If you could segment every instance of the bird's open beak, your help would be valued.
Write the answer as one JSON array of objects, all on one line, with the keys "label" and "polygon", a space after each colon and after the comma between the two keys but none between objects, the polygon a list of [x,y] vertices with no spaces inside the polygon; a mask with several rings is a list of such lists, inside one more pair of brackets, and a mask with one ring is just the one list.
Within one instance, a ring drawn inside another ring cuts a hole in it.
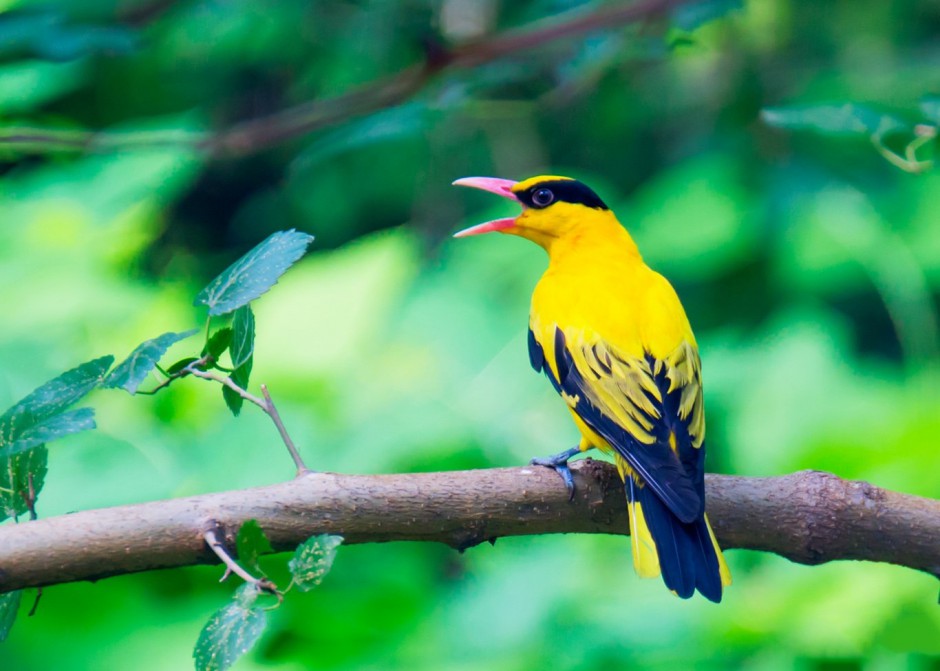
[{"label": "bird's open beak", "polygon": [[[518,199],[512,192],[512,188],[516,183],[515,181],[488,177],[466,177],[454,181],[452,185],[471,187],[491,192],[519,203]],[[493,220],[464,229],[454,234],[456,238],[479,234],[488,232],[505,230],[514,226],[516,217]]]}]

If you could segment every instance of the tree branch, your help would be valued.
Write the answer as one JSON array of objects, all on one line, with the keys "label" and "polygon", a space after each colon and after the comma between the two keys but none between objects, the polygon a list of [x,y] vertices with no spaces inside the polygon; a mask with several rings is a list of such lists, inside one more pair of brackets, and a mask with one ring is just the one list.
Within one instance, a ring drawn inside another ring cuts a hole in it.
[{"label": "tree branch", "polygon": [[250,154],[332,125],[404,102],[416,94],[435,76],[446,70],[468,69],[558,40],[633,23],[658,16],[691,0],[640,0],[630,4],[608,5],[587,13],[577,10],[523,27],[449,49],[444,46],[429,48],[425,62],[411,67],[393,75],[370,82],[336,97],[305,102],[263,117],[239,123],[215,133],[193,133],[175,130],[127,132],[122,133],[84,130],[64,130],[23,126],[0,128],[0,144],[33,154],[89,151],[98,152],[171,145],[194,146],[214,156],[233,156]]},{"label": "tree branch", "polygon": [[[534,467],[396,475],[347,475],[308,472],[289,482],[264,487],[75,513],[36,521],[0,526],[0,592],[147,570],[219,562],[204,540],[206,526],[214,520],[230,545],[241,523],[256,518],[277,551],[290,550],[314,533],[341,534],[347,543],[409,540],[442,542],[460,550],[504,536],[556,533],[626,533],[628,523],[622,487],[613,466],[589,459],[571,464],[578,490],[572,503],[560,478],[547,468]],[[846,481],[827,473],[807,471],[781,477],[759,478],[711,475],[706,480],[709,517],[723,547],[771,551],[799,563],[816,564],[838,559],[859,559],[893,563],[940,575],[940,501],[890,492],[863,482]]]}]

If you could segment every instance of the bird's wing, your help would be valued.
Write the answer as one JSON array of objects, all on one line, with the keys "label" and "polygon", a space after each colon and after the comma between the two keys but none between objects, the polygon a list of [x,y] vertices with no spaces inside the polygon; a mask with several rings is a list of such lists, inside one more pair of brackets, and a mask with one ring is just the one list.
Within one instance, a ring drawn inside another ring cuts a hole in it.
[{"label": "bird's wing", "polygon": [[530,361],[536,370],[543,370],[554,386],[580,418],[612,447],[680,520],[689,524],[704,513],[704,418],[699,357],[694,344],[684,342],[669,355],[658,359],[649,354],[642,358],[625,356],[598,337],[568,334],[556,327],[550,354],[552,366],[546,359],[545,350],[530,329],[529,336]]}]

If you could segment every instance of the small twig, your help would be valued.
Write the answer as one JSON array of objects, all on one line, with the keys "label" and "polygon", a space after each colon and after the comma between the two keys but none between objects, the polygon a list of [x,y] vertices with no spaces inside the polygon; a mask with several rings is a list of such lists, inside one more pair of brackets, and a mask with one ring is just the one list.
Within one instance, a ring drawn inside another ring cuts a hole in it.
[{"label": "small twig", "polygon": [[173,373],[170,373],[157,364],[156,368],[167,378],[149,390],[137,390],[136,394],[149,396],[154,395],[162,389],[167,387],[176,380],[184,377],[208,363],[210,358],[208,354],[198,359],[193,361],[185,367]]},{"label": "small twig", "polygon": [[264,400],[257,397],[243,389],[232,381],[230,377],[223,377],[215,374],[209,371],[206,371],[193,367],[200,362],[195,362],[184,369],[188,373],[200,378],[215,381],[231,389],[244,399],[256,405],[270,415],[268,407]]},{"label": "small twig", "polygon": [[[923,146],[933,141],[936,136],[936,130],[930,127],[925,127],[933,132],[926,130],[922,130],[914,129],[918,136],[908,144],[905,149],[905,156],[907,160],[913,163],[921,162],[917,155],[917,151]],[[933,163],[929,160],[926,160],[925,163]],[[925,128],[922,124],[920,128]]]},{"label": "small twig", "polygon": [[203,535],[207,545],[225,565],[226,569],[220,582],[225,579],[232,573],[236,574],[246,582],[267,593],[279,594],[275,584],[266,578],[256,578],[249,573],[231,556],[219,537],[214,520],[213,527],[205,531]]},{"label": "small twig", "polygon": [[266,385],[262,384],[261,388],[266,404],[266,411],[276,426],[298,470],[298,475],[302,475],[309,471],[286,429],[274,404]]},{"label": "small twig", "polygon": [[149,396],[154,395],[162,389],[167,387],[174,381],[183,375],[178,374],[176,375],[171,375],[151,389],[145,390],[138,389],[136,392],[137,395]]},{"label": "small twig", "polygon": [[30,617],[34,616],[37,611],[40,600],[43,594],[43,586],[38,586],[34,601],[32,606],[28,612],[27,616]]},{"label": "small twig", "polygon": [[[30,471],[27,475],[27,492],[23,493],[30,520],[34,522],[38,518],[35,507],[36,497],[36,491],[34,481],[34,474]],[[41,585],[37,590],[33,603],[28,613],[28,617],[34,616],[37,611],[40,600],[43,594],[43,588]]]},{"label": "small twig", "polygon": [[927,171],[933,167],[933,161],[929,160],[920,160],[916,159],[916,151],[919,146],[930,139],[918,138],[911,142],[906,152],[907,158],[901,156],[886,146],[879,135],[875,134],[870,138],[873,145],[879,154],[894,166],[908,173],[917,174]]},{"label": "small twig", "polygon": [[34,522],[38,517],[35,509],[36,493],[34,482],[34,474],[30,471],[27,475],[27,491],[21,491],[20,493],[29,514],[29,519]]},{"label": "small twig", "polygon": [[218,382],[233,390],[244,399],[260,407],[273,421],[297,468],[299,475],[311,472],[305,464],[287,430],[265,385],[261,384],[261,388],[264,398],[259,398],[248,392],[239,386],[229,377],[223,377],[195,367],[200,362],[196,361],[186,367],[184,371],[197,377]]}]

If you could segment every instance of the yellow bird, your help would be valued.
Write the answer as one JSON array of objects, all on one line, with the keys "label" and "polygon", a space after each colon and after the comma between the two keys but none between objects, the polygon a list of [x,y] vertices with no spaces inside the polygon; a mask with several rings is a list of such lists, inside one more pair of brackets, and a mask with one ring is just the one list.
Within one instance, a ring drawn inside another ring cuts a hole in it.
[{"label": "yellow bird", "polygon": [[719,602],[731,576],[705,514],[704,486],[705,430],[700,361],[696,341],[679,298],[667,280],[644,263],[637,246],[604,202],[584,183],[562,176],[538,176],[520,182],[486,177],[467,177],[453,183],[491,192],[522,204],[522,214],[481,224],[456,233],[456,238],[494,231],[521,236],[545,248],[550,262],[534,291],[531,304],[528,345],[531,364],[537,372],[543,371],[566,403],[581,434],[580,444],[553,457],[532,460],[536,464],[553,467],[562,475],[572,497],[575,486],[566,462],[576,454],[594,447],[612,455],[625,484],[635,570],[642,577],[660,576],[673,593],[687,599],[697,590],[710,601]]}]

